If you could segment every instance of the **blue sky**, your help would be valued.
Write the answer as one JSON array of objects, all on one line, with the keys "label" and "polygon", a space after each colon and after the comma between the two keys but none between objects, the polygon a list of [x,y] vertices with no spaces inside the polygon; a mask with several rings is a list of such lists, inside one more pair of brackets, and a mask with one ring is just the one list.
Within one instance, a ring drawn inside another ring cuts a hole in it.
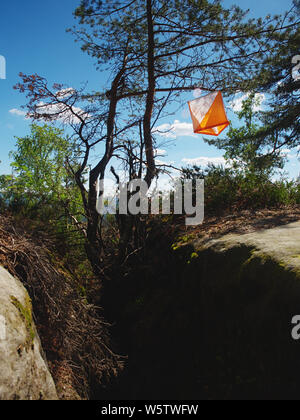
[{"label": "blue sky", "polygon": [[[5,57],[7,65],[7,80],[0,80],[0,174],[11,172],[8,155],[9,151],[13,149],[15,142],[14,136],[25,136],[29,130],[29,123],[22,115],[18,115],[17,111],[25,102],[24,96],[13,90],[13,86],[18,82],[18,76],[19,72],[30,74],[35,73],[45,77],[52,82],[62,82],[71,87],[79,87],[82,82],[88,81],[90,89],[98,89],[103,82],[103,75],[95,69],[93,60],[81,51],[79,45],[75,43],[71,34],[66,33],[66,29],[74,24],[74,19],[72,13],[78,4],[79,0],[16,0],[1,2],[0,11],[0,55]],[[168,155],[160,160],[175,162],[175,166],[182,166],[182,159],[196,159],[204,163],[207,158],[217,161],[221,159],[222,153],[202,141],[202,136],[188,136],[187,124],[191,123],[187,107],[177,115],[170,119],[169,123],[173,124],[176,119],[176,135],[172,140],[172,144],[168,150]],[[225,6],[235,3],[245,9],[250,8],[250,15],[255,17],[284,12],[288,8],[292,1],[272,0],[257,1],[243,0],[236,2],[225,0]],[[293,154],[287,167],[290,175],[294,177],[298,175],[298,161]]]}]

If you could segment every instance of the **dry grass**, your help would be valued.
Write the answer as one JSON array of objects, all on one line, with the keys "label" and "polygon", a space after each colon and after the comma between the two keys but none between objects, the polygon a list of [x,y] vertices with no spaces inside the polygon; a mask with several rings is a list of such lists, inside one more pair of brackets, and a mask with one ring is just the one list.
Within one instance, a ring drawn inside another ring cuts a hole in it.
[{"label": "dry grass", "polygon": [[[209,216],[204,218],[204,224],[190,228],[182,227],[181,229],[181,233],[188,233],[196,237],[201,237],[209,239],[216,238],[231,233],[239,233],[237,234],[249,233],[264,229],[268,229],[282,225],[295,222],[300,220],[300,206],[292,206],[276,209],[248,210],[244,210],[227,215],[219,216]],[[182,224],[185,223],[183,219]]]},{"label": "dry grass", "polygon": [[108,330],[109,326],[100,315],[100,309],[88,303],[85,298],[81,297],[71,276],[64,267],[55,262],[50,252],[51,244],[44,238],[37,238],[25,232],[23,228],[15,226],[13,219],[8,216],[0,216],[0,264],[6,268],[11,274],[19,278],[27,289],[32,299],[36,324],[60,397],[66,399],[91,398],[91,384],[105,387],[113,377],[117,375],[122,368],[123,364],[121,358],[111,351]]}]

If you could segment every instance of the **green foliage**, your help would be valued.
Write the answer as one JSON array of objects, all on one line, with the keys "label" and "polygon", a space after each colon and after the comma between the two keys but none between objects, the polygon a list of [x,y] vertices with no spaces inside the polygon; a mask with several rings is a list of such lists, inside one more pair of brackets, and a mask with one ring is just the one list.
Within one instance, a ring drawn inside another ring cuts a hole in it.
[{"label": "green foliage", "polygon": [[[45,231],[56,239],[59,252],[67,257],[71,248],[76,244],[76,251],[72,253],[79,264],[82,259],[82,234],[74,224],[74,219],[79,223],[83,220],[82,199],[80,192],[74,180],[73,174],[68,172],[66,164],[66,155],[68,160],[76,164],[77,152],[76,146],[72,144],[70,140],[63,135],[63,131],[48,125],[41,126],[32,124],[30,135],[17,138],[15,150],[11,154],[12,159],[13,175],[0,175],[0,204],[3,210],[8,210],[13,213],[15,219],[27,224],[28,229],[35,229]],[[67,259],[72,259],[71,254]]]},{"label": "green foliage", "polygon": [[285,179],[274,181],[265,173],[258,173],[231,168],[218,167],[212,165],[205,169],[199,167],[187,168],[183,168],[183,179],[205,179],[205,210],[206,214],[213,214],[244,209],[250,209],[269,208],[290,205],[300,204],[300,186],[298,181],[289,181]]},{"label": "green foliage", "polygon": [[[290,12],[285,14],[285,21],[289,23],[283,31],[271,31],[265,35],[272,46],[262,60],[256,63],[252,79],[247,83],[242,84],[241,91],[252,92],[244,102],[242,110],[237,113],[239,120],[243,122],[243,126],[236,128],[231,127],[226,139],[206,140],[209,144],[214,145],[221,149],[225,149],[227,158],[236,160],[239,166],[245,166],[252,172],[262,172],[267,171],[270,175],[274,168],[282,167],[283,159],[280,153],[283,148],[294,148],[299,146],[299,135],[300,95],[299,97],[300,79],[296,76],[295,69],[296,63],[293,63],[293,57],[299,54],[300,31],[299,18],[299,1],[294,1],[294,7]],[[258,92],[266,92],[266,102],[262,111],[254,112],[255,106],[259,105],[256,98]]]},{"label": "green foliage", "polygon": [[77,158],[73,146],[69,140],[63,136],[63,131],[47,125],[41,126],[32,124],[30,135],[16,138],[16,150],[11,152],[13,172],[12,176],[1,175],[0,180],[0,186],[2,195],[2,199],[11,209],[22,213],[27,216],[33,216],[38,214],[41,217],[49,218],[49,215],[56,220],[67,211],[72,213],[80,208],[81,199],[77,188],[72,177],[69,173],[66,167],[66,155],[71,160]]},{"label": "green foliage", "polygon": [[[266,45],[266,32],[282,27],[281,17],[267,17],[263,19],[247,19],[247,12],[236,6],[225,8],[221,1],[195,0],[161,0],[151,2],[152,14],[151,18],[154,30],[155,57],[154,68],[157,87],[165,88],[170,85],[174,91],[176,86],[182,88],[194,83],[209,88],[216,87],[234,91],[243,81],[250,84],[252,67],[249,63],[255,57],[262,59],[262,51],[273,46],[271,41]],[[132,1],[113,1],[82,0],[79,7],[75,11],[75,15],[82,26],[73,30],[84,51],[96,59],[99,65],[119,66],[123,60],[125,51],[130,70],[124,74],[123,90],[133,93],[147,88],[145,73],[149,48],[148,39],[147,9],[148,2],[140,0]]]},{"label": "green foliage", "polygon": [[213,145],[221,149],[225,150],[225,158],[231,161],[236,168],[243,168],[251,174],[255,174],[260,175],[265,174],[270,176],[276,168],[283,168],[284,160],[279,151],[267,153],[265,148],[272,145],[275,139],[271,138],[271,143],[263,142],[257,142],[256,137],[260,131],[262,125],[260,119],[261,112],[254,110],[260,105],[261,101],[259,96],[253,92],[243,101],[241,111],[236,113],[238,118],[244,124],[236,128],[231,125],[226,138],[216,139],[204,139],[208,144]]},{"label": "green foliage", "polygon": [[300,31],[300,25],[299,0],[294,2],[294,8],[285,18],[289,25],[284,31],[278,32],[269,32],[268,38],[274,47],[268,51],[261,63],[257,63],[257,70],[250,84],[244,86],[245,90],[261,91],[268,93],[268,108],[261,113],[261,117],[263,122],[261,129],[256,133],[255,138],[256,143],[265,146],[270,145],[275,152],[283,148],[293,148],[299,146],[300,123],[299,125],[300,107],[300,79],[294,75],[296,64],[292,62],[293,57],[299,55]]},{"label": "green foliage", "polygon": [[29,201],[35,201],[44,202],[48,200],[56,200],[59,198],[64,198],[65,186],[67,179],[67,174],[64,166],[65,158],[68,153],[70,146],[67,140],[63,138],[63,132],[55,128],[46,125],[40,126],[33,124],[31,127],[31,133],[29,136],[16,138],[16,150],[10,154],[13,159],[12,166],[14,170],[15,177],[15,184],[19,193],[24,194]]}]

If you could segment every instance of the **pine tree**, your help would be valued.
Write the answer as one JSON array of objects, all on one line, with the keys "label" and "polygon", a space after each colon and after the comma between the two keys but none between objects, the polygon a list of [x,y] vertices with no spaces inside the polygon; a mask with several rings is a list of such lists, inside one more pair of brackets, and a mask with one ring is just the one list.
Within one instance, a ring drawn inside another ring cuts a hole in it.
[{"label": "pine tree", "polygon": [[[88,256],[96,273],[101,275],[100,255],[103,248],[100,217],[95,208],[98,196],[97,182],[104,179],[109,164],[114,156],[122,161],[133,162],[139,166],[138,173],[150,185],[158,173],[155,161],[155,134],[153,130],[159,119],[169,113],[182,91],[190,91],[196,87],[213,91],[217,89],[233,92],[250,81],[267,51],[276,47],[277,39],[271,40],[266,38],[267,34],[283,31],[284,26],[289,27],[293,23],[285,23],[282,17],[246,20],[247,13],[236,6],[229,9],[222,7],[221,1],[195,0],[152,0],[114,1],[83,0],[75,13],[81,25],[73,31],[78,41],[82,42],[82,48],[94,57],[100,70],[109,69],[111,74],[110,88],[106,87],[105,91],[91,94],[75,90],[66,90],[62,84],[55,84],[51,89],[46,80],[37,75],[21,75],[23,81],[16,87],[22,92],[26,92],[29,99],[28,107],[29,115],[36,119],[64,119],[72,128],[83,156],[80,167],[75,170],[70,167],[81,193],[87,221],[86,231]],[[104,144],[104,153],[91,168],[89,175],[89,185],[87,189],[82,177],[84,172],[91,162],[93,147]]]},{"label": "pine tree", "polygon": [[[299,48],[300,42],[300,29],[299,22],[300,14],[299,10],[300,2],[296,0],[292,9],[286,16],[286,20],[291,25],[283,31],[269,33],[267,37],[274,46],[268,53],[262,63],[258,66],[257,73],[253,78],[250,83],[244,85],[242,89],[257,92],[264,92],[267,100],[264,104],[263,110],[259,113],[260,125],[254,132],[241,134],[230,147],[235,143],[236,153],[240,153],[240,157],[247,150],[249,141],[251,141],[252,146],[256,151],[260,150],[260,157],[276,163],[282,149],[299,147],[300,141],[300,76],[298,72],[296,64],[300,62],[300,52]],[[211,140],[210,144],[226,146],[226,141]]]}]

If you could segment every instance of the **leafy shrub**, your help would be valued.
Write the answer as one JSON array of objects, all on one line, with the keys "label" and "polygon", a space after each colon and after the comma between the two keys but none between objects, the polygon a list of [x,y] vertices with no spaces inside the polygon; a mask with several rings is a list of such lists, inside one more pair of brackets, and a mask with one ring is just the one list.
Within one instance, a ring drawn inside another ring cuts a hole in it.
[{"label": "leafy shrub", "polygon": [[300,186],[298,181],[289,181],[285,179],[273,180],[266,173],[257,173],[245,170],[241,170],[219,166],[210,165],[205,169],[196,166],[188,168],[184,168],[182,179],[205,179],[205,207],[206,213],[219,213],[236,210],[266,208],[300,204]]}]

